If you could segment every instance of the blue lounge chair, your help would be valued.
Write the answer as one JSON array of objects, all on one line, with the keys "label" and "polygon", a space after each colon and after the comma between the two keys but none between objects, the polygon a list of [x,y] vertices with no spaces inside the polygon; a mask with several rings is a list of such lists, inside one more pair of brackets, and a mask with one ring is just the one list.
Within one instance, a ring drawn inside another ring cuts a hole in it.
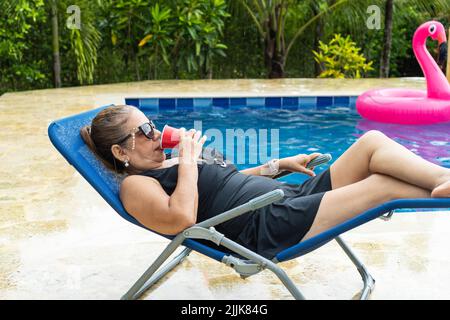
[{"label": "blue lounge chair", "polygon": [[[367,299],[374,288],[375,281],[362,263],[340,237],[341,234],[376,218],[390,219],[395,209],[406,208],[450,208],[450,199],[401,199],[388,202],[367,211],[337,226],[278,253],[273,260],[269,260],[246,248],[230,240],[215,230],[214,226],[237,216],[264,206],[283,198],[283,190],[275,190],[252,200],[247,203],[190,227],[174,237],[166,237],[172,240],[154,262],[121,299],[137,299],[147,290],[178,264],[193,250],[225,264],[232,268],[244,278],[251,276],[265,269],[271,270],[281,281],[295,299],[305,299],[299,289],[277,263],[302,256],[335,239],[354,264],[362,277],[363,285],[360,298]],[[81,127],[90,123],[92,119],[103,107],[55,121],[49,125],[48,132],[51,141],[56,148],[65,158],[123,218],[132,223],[147,229],[125,211],[119,198],[119,189],[121,178],[107,169],[92,153],[85,144],[78,131]],[[185,247],[182,252],[164,266],[163,265],[180,245]],[[219,250],[224,247],[229,250]]]}]

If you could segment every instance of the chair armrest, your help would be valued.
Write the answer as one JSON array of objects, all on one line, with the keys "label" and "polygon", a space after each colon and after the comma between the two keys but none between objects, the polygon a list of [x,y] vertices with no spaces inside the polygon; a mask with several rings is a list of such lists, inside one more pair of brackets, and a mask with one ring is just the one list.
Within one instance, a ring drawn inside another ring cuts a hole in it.
[{"label": "chair armrest", "polygon": [[275,175],[270,178],[274,179],[278,179],[280,178],[294,173],[294,172],[286,170],[284,170]]},{"label": "chair armrest", "polygon": [[[310,169],[313,167],[329,162],[332,158],[333,157],[329,154],[323,154],[321,155],[320,155],[311,161],[306,165],[306,168]],[[294,172],[288,171],[281,171],[281,172],[273,176],[272,175],[272,179],[277,179],[293,173]]]},{"label": "chair armrest", "polygon": [[224,212],[220,214],[197,224],[195,226],[207,228],[214,226],[234,218],[250,211],[258,209],[274,202],[283,198],[285,193],[280,189],[276,189],[255,198],[251,200],[246,203],[234,208]]}]

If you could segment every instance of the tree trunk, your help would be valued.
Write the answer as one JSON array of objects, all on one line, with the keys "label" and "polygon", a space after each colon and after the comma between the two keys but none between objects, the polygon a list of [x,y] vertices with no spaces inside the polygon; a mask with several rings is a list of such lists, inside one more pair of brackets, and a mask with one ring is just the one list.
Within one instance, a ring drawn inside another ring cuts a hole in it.
[{"label": "tree trunk", "polygon": [[385,15],[384,41],[384,45],[381,58],[380,65],[380,77],[385,78],[389,77],[390,56],[391,52],[392,44],[393,20],[393,16],[394,6],[393,0],[386,0]]},{"label": "tree trunk", "polygon": [[180,37],[178,37],[175,43],[175,44],[172,55],[172,62],[171,66],[172,72],[172,78],[178,80],[179,78],[179,68],[178,63],[179,57],[179,53]]},{"label": "tree trunk", "polygon": [[[316,23],[314,38],[314,50],[318,50],[319,46],[319,42],[321,39],[323,35],[323,22],[321,18],[320,17]],[[322,70],[320,63],[316,61],[314,61],[314,68],[315,76],[317,77],[321,74]],[[316,16],[320,13],[320,9],[319,9],[317,4],[313,4],[313,8],[312,8],[314,16]]]},{"label": "tree trunk", "polygon": [[[282,18],[282,9],[280,4],[275,7],[275,15],[270,15],[266,21],[265,53],[265,63],[268,70],[268,76],[270,79],[279,78],[284,78],[285,74],[285,57],[284,30],[280,33],[280,37],[277,44],[277,36],[278,20]],[[275,21],[271,18],[274,17]]]},{"label": "tree trunk", "polygon": [[[207,63],[208,59],[205,57],[205,61],[203,67],[203,79],[207,79],[211,80],[213,75],[212,64],[212,62]],[[205,56],[207,55],[206,51],[205,53]]]},{"label": "tree trunk", "polygon": [[53,72],[54,88],[61,88],[61,68],[59,48],[59,40],[58,21],[58,17],[57,4],[56,0],[51,0],[51,14],[52,36],[52,42],[53,64]]}]

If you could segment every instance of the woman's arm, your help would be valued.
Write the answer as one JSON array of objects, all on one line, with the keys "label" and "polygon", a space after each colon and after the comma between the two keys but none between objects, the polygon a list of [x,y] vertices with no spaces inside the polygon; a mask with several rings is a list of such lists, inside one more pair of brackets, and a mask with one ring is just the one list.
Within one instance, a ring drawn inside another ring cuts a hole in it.
[{"label": "woman's arm", "polygon": [[125,178],[121,187],[120,196],[125,209],[141,223],[145,226],[155,231],[168,235],[175,235],[196,223],[197,217],[198,195],[197,180],[198,182],[198,171],[197,162],[202,146],[207,138],[204,136],[200,139],[200,132],[186,134],[182,131],[182,136],[180,140],[180,152],[177,184],[173,193],[169,196],[163,189],[159,182],[155,179],[149,177],[134,175]]},{"label": "woman's arm", "polygon": [[[299,154],[295,156],[288,157],[280,159],[272,165],[280,171],[286,170],[292,172],[299,172],[304,173],[311,176],[315,176],[314,172],[306,167],[309,162],[321,154],[317,153],[314,153],[309,155],[303,154]],[[259,166],[242,170],[239,172],[249,175],[255,175],[271,177],[274,176],[270,173],[273,171],[269,168],[268,162],[266,164]]]},{"label": "woman's arm", "polygon": [[240,172],[247,175],[264,176],[270,177],[271,175],[269,174],[270,170],[268,165],[266,162],[266,164],[255,167],[240,170]]},{"label": "woman's arm", "polygon": [[[171,196],[166,193],[160,184],[156,179],[150,177],[138,175],[133,175],[126,177],[122,183],[120,193],[121,200],[127,212],[139,221],[143,225],[148,228],[157,232],[167,235],[175,235],[194,224],[196,217],[196,210],[192,201],[194,199],[193,192],[194,188],[195,172],[196,168],[192,168],[188,174],[187,170],[181,179],[178,180],[177,187]],[[185,191],[189,189],[189,194]]]},{"label": "woman's arm", "polygon": [[170,198],[168,204],[170,208],[176,212],[180,212],[184,216],[188,226],[195,224],[197,219],[198,191],[197,185],[198,175],[197,163],[193,161],[190,163],[184,163],[181,161],[178,168],[178,181],[173,193]]}]

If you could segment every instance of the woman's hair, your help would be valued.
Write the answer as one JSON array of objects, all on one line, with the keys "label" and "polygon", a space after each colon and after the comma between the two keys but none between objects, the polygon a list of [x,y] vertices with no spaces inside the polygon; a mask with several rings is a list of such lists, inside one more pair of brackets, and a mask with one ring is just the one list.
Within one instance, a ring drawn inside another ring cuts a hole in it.
[{"label": "woman's hair", "polygon": [[[114,170],[119,173],[123,173],[125,171],[125,167],[123,163],[115,158],[111,150],[111,147],[130,133],[126,131],[125,125],[134,107],[126,105],[114,105],[106,108],[101,111],[95,116],[90,125],[81,128],[80,133],[83,139],[88,146],[104,163],[109,169]],[[122,145],[126,143],[126,141],[122,143]]]}]

